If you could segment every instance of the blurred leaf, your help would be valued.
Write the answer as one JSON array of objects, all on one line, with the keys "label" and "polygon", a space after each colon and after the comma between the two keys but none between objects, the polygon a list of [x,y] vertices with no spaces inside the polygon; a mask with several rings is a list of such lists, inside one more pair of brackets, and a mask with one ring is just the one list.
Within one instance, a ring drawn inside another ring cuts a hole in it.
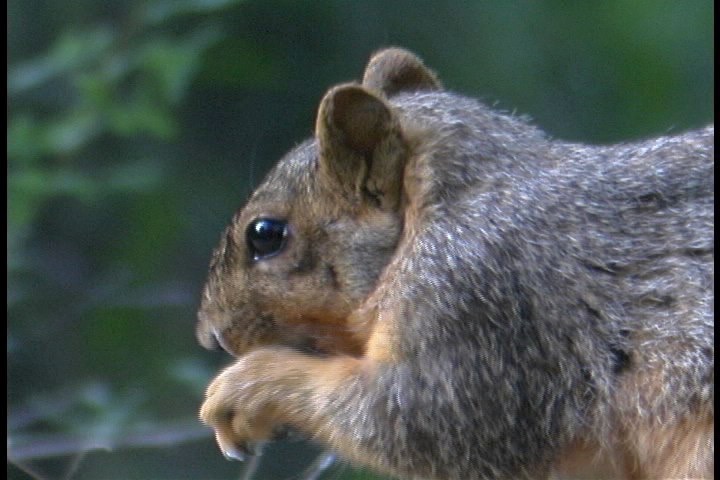
[{"label": "blurred leaf", "polygon": [[138,92],[140,96],[123,105],[117,104],[112,106],[107,112],[109,126],[114,133],[124,136],[130,136],[144,134],[148,134],[163,139],[170,139],[177,131],[176,121],[168,107],[159,103],[155,97],[145,91]]},{"label": "blurred leaf", "polygon": [[68,195],[86,199],[94,197],[97,192],[97,183],[86,174],[66,169],[52,171],[27,168],[19,171],[12,172],[8,178],[9,187],[16,192],[22,192],[27,195],[43,196]]},{"label": "blurred leaf", "polygon": [[66,116],[54,121],[48,122],[42,137],[44,147],[47,153],[64,154],[74,151],[87,144],[92,139],[101,132],[102,126],[98,114],[93,111],[80,110],[71,112]]},{"label": "blurred leaf", "polygon": [[88,64],[104,55],[115,39],[115,34],[111,28],[104,26],[98,26],[91,30],[75,32],[66,32],[58,40],[48,54],[9,68],[8,73],[8,95],[14,95],[36,87],[56,77]]},{"label": "blurred leaf", "polygon": [[159,186],[162,179],[163,172],[161,163],[158,159],[148,158],[143,158],[138,160],[115,166],[110,171],[106,178],[105,182],[112,192],[135,193],[148,192]]},{"label": "blurred leaf", "polygon": [[220,32],[215,27],[206,27],[194,31],[184,39],[175,39],[155,38],[143,45],[138,54],[138,64],[159,82],[159,87],[166,101],[172,104],[178,102],[184,94],[190,82],[196,73],[201,63],[201,55],[206,49],[220,38]]},{"label": "blurred leaf", "polygon": [[27,114],[21,114],[10,120],[8,127],[8,155],[10,163],[32,163],[44,156],[53,154],[62,155],[70,153],[77,150],[88,143],[102,131],[102,124],[96,112],[84,110],[69,111],[66,115],[50,120],[40,121]]},{"label": "blurred leaf", "polygon": [[14,116],[9,120],[7,130],[7,148],[8,160],[12,163],[32,163],[38,160],[45,150],[39,139],[42,135],[42,128],[31,114],[24,113]]}]

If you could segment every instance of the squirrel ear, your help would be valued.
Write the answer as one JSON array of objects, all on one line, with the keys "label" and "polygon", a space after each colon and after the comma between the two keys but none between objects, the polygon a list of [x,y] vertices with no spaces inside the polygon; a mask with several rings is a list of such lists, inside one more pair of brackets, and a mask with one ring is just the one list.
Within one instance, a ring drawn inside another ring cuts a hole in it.
[{"label": "squirrel ear", "polygon": [[426,67],[420,58],[406,50],[394,47],[381,50],[372,56],[366,68],[362,83],[365,87],[382,93],[386,96],[390,96],[401,91],[433,90],[441,90],[442,86],[435,73]]},{"label": "squirrel ear", "polygon": [[396,115],[385,101],[356,84],[344,84],[331,89],[325,96],[320,104],[316,126],[316,135],[318,143],[321,173],[334,187],[339,187],[352,202],[369,200],[382,208],[394,208],[398,205],[402,181],[402,169],[407,150]]}]

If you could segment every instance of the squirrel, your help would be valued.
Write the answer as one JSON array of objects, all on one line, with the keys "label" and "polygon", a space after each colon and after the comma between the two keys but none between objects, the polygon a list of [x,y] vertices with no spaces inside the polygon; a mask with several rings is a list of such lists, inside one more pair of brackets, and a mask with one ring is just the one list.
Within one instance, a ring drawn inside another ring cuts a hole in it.
[{"label": "squirrel", "polygon": [[199,417],[214,430],[221,450],[229,458],[242,459],[284,427],[296,430],[354,463],[391,476],[410,479],[713,478],[714,424],[714,259],[714,127],[631,143],[593,146],[552,139],[525,119],[496,111],[471,98],[445,90],[435,73],[411,52],[393,46],[373,54],[360,81],[331,87],[319,105],[314,136],[285,155],[233,218],[213,255],[198,314],[197,338],[207,349],[219,346],[237,358],[210,383]]}]

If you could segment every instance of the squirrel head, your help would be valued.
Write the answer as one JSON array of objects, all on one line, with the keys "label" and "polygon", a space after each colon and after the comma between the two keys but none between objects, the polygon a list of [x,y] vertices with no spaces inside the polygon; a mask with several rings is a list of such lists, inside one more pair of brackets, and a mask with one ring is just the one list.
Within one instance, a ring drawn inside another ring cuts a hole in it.
[{"label": "squirrel head", "polygon": [[320,103],[314,137],[295,148],[279,162],[226,229],[213,255],[198,315],[197,336],[202,345],[211,348],[218,344],[231,354],[239,356],[258,345],[282,344],[324,352],[362,354],[366,332],[348,319],[374,289],[383,270],[393,256],[403,229],[403,187],[404,169],[411,149],[405,137],[398,114],[387,99],[396,92],[440,88],[439,82],[417,57],[403,49],[391,48],[379,52],[370,59],[361,84],[343,84],[329,90]]}]

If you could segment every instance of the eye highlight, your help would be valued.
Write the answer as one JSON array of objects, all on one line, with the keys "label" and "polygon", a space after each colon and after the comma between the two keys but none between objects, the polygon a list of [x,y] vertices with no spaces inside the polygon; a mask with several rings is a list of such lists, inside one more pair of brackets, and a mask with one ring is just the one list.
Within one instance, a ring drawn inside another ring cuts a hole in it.
[{"label": "eye highlight", "polygon": [[269,218],[257,218],[248,225],[246,232],[247,245],[251,256],[254,260],[260,260],[280,253],[285,245],[288,235],[287,221]]}]

